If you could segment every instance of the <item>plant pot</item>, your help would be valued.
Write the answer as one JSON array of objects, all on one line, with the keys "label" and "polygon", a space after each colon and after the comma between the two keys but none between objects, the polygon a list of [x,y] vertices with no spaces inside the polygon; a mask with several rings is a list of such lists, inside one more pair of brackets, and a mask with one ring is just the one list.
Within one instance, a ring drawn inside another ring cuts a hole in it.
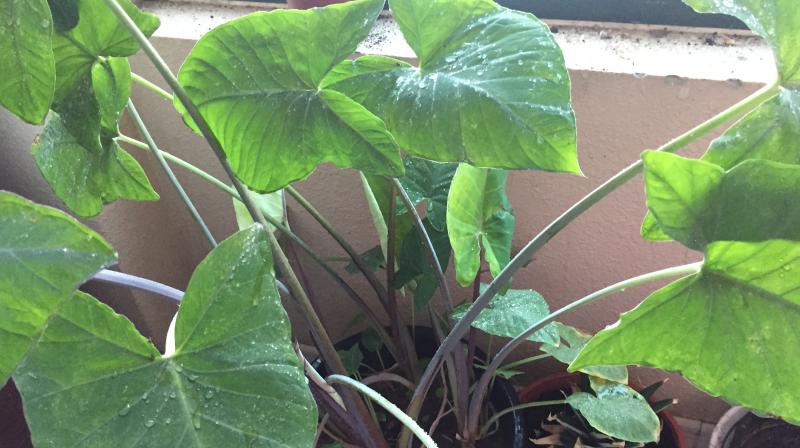
[{"label": "plant pot", "polygon": [[21,398],[12,380],[8,380],[6,384],[0,391],[0,447],[7,448],[32,448],[31,436],[24,415]]},{"label": "plant pot", "polygon": [[[506,414],[499,419],[499,430],[493,439],[478,441],[477,448],[522,448],[528,446],[525,430],[526,426],[524,412],[517,411]],[[516,391],[510,381],[497,377],[489,394],[489,399],[495,410],[502,410],[518,404]],[[433,330],[426,327],[415,327],[415,348],[420,359],[432,357],[438,345]],[[361,364],[375,368],[379,367],[382,359],[384,364],[394,364],[394,359],[384,346],[379,355],[368,351],[362,348],[364,358]],[[348,350],[361,341],[362,335],[357,334],[343,340],[334,346],[338,350]],[[328,373],[320,359],[316,359],[311,365],[324,376]],[[439,447],[443,448],[456,447],[445,440],[439,440],[435,437]],[[484,358],[484,354],[476,349],[476,356]],[[476,369],[476,376],[482,372]]]},{"label": "plant pot", "polygon": [[733,407],[724,414],[715,427],[710,442],[709,448],[771,448],[794,447],[800,446],[800,427],[785,422],[774,418],[766,418],[757,416],[744,407]]},{"label": "plant pot", "polygon": [[[544,400],[559,399],[571,392],[573,387],[579,385],[582,376],[577,373],[559,372],[541,378],[520,391],[518,402],[525,403]],[[662,430],[659,443],[646,445],[647,448],[688,448],[682,431],[673,417],[666,411],[661,411],[658,415],[662,424]],[[526,419],[530,426],[526,432],[526,437],[531,437],[535,428],[550,413],[556,414],[563,406],[534,408],[527,411]],[[629,385],[636,390],[640,390],[641,386],[634,384]]]},{"label": "plant pot", "polygon": [[309,9],[315,7],[321,7],[326,6],[331,4],[344,3],[349,0],[287,0],[287,7],[291,9]]}]

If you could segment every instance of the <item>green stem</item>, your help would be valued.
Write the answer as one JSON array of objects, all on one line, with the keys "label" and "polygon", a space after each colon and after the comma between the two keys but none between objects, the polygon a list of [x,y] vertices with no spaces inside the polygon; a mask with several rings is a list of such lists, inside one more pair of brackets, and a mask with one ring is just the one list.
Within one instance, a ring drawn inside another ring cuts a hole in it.
[{"label": "green stem", "polygon": [[[410,407],[418,407],[429,390],[437,370],[445,355],[453,350],[469,329],[472,323],[491,300],[519,269],[528,264],[532,259],[533,255],[566,226],[594,205],[641,172],[643,167],[642,161],[638,160],[598,187],[575,204],[533,238],[527,244],[504,268],[473,303],[462,318],[457,322],[433,356],[419,382],[411,401]],[[674,152],[693,142],[724,123],[748,111],[776,95],[778,87],[777,80],[682,135],[657,149],[664,152]],[[416,413],[408,412],[413,417],[417,417]]]},{"label": "green stem", "polygon": [[210,230],[174,173],[166,161],[134,105],[130,98],[127,103],[127,107],[132,118],[139,132],[147,142],[146,145],[156,159],[191,215],[201,229],[206,239],[208,240],[212,247],[216,247],[217,243]]},{"label": "green stem", "polygon": [[141,85],[151,91],[157,94],[163,98],[168,102],[173,103],[174,99],[173,95],[169,93],[155,84],[143,77],[135,73],[131,73],[132,82],[133,81]]},{"label": "green stem", "polygon": [[508,413],[531,408],[540,407],[553,406],[566,404],[566,400],[556,400],[533,402],[516,405],[505,409],[496,413],[489,419],[487,421],[481,429],[481,436],[485,435],[494,423]]},{"label": "green stem", "polygon": [[357,390],[382,407],[396,418],[416,435],[426,448],[439,448],[434,441],[415,421],[395,405],[374,390],[346,376],[340,375],[332,375],[325,379],[329,383],[338,383],[347,385]]},{"label": "green stem", "polygon": [[[266,208],[262,208],[263,217],[274,227],[279,230],[294,242],[327,272],[342,288],[365,315],[391,353],[398,359],[398,350],[391,336],[387,333],[378,317],[366,303],[364,299],[331,267],[327,260],[311,248],[305,241],[292,231],[279,220],[270,215]],[[241,203],[241,199],[235,189],[198,167],[166,151],[159,150],[159,154],[172,163],[207,181]],[[136,148],[143,149],[149,149],[146,144],[137,140],[121,134],[117,139]]]},{"label": "green stem", "polygon": [[592,293],[557,310],[539,321],[510,341],[497,353],[476,386],[470,403],[469,416],[468,434],[476,434],[480,412],[491,379],[504,360],[509,355],[532,335],[561,316],[572,312],[586,305],[611,294],[635,286],[669,278],[699,273],[704,262],[698,262],[660,270],[645,274],[622,281]]},{"label": "green stem", "polygon": [[512,369],[518,367],[540,360],[552,357],[552,354],[541,354],[538,355],[522,359],[507,364],[500,367],[501,370],[505,370]]}]

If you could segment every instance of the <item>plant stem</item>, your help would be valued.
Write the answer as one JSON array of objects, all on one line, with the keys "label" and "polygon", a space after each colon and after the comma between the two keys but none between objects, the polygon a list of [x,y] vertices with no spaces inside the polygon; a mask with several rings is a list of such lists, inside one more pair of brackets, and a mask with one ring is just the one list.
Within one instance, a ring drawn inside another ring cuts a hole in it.
[{"label": "plant stem", "polygon": [[208,240],[212,247],[216,247],[217,243],[211,232],[177,178],[171,168],[167,163],[140,115],[135,107],[133,102],[129,99],[127,103],[128,110],[139,132],[145,140],[148,148],[155,157],[161,167],[167,176],[170,182],[193,218],[201,229],[206,239]]},{"label": "plant stem", "polygon": [[525,365],[539,360],[546,359],[552,357],[552,355],[547,353],[538,355],[529,357],[503,365],[498,369],[506,370]]},{"label": "plant stem", "polygon": [[525,403],[510,407],[496,413],[487,421],[481,429],[480,435],[484,436],[495,422],[505,415],[509,413],[521,410],[538,407],[553,406],[566,404],[566,400],[551,400],[549,401],[544,401]]},{"label": "plant stem", "polygon": [[[397,358],[397,348],[394,341],[384,328],[380,320],[364,300],[329,264],[326,259],[317,253],[301,238],[278,220],[271,216],[262,209],[266,221],[287,236],[294,242],[327,272],[342,288],[366,316],[390,352]],[[166,159],[207,181],[236,200],[242,202],[236,190],[215,177],[196,166],[163,150],[158,151]],[[134,147],[142,149],[149,149],[146,144],[137,140],[121,134],[117,139]]]},{"label": "plant stem", "polygon": [[[592,206],[640,173],[643,167],[642,161],[638,160],[589,193],[541,231],[518,253],[494,279],[470,307],[462,318],[457,322],[433,356],[419,382],[409,406],[409,413],[413,418],[418,416],[412,411],[412,407],[419,407],[429,389],[437,369],[445,355],[454,349],[469,329],[471,324],[499,291],[513,276],[521,268],[529,263],[536,252],[565,227]],[[724,123],[750,110],[759,104],[775,96],[778,88],[778,81],[766,86],[739,102],[689,131],[657,149],[664,152],[674,152],[693,142]]]},{"label": "plant stem", "polygon": [[166,285],[151,280],[120,272],[104,269],[97,273],[92,279],[97,281],[122,286],[155,294],[168,298],[176,302],[180,302],[184,296],[184,292]]},{"label": "plant stem", "polygon": [[435,271],[446,300],[447,309],[448,313],[452,311],[454,304],[444,272],[432,243],[430,236],[425,228],[421,218],[414,205],[401,183],[395,178],[387,178],[399,193],[402,201],[414,219],[415,224],[420,236],[420,238],[428,253],[431,264]]},{"label": "plant stem", "polygon": [[531,335],[540,330],[559,317],[579,309],[588,304],[613,293],[635,286],[669,278],[699,273],[704,262],[698,262],[669,268],[637,276],[617,283],[592,293],[557,310],[539,321],[510,341],[498,352],[487,367],[485,372],[477,384],[470,403],[469,414],[469,434],[476,434],[480,412],[491,379],[501,364],[509,354],[528,339]]},{"label": "plant stem", "polygon": [[[238,179],[227,160],[223,148],[206,121],[161,56],[127,13],[116,0],[104,0],[109,8],[139,43],[142,49],[171,88],[190,116],[214,152],[254,221],[269,229],[266,220],[250,196],[248,191]],[[318,340],[322,348],[321,354],[331,370],[341,373],[346,371],[331,341],[298,281],[273,233],[268,231],[276,260],[289,281],[290,290],[297,301],[310,314],[306,316],[314,331],[320,331]],[[357,418],[359,433],[366,448],[376,447],[389,447],[374,421],[370,420],[364,402],[354,395],[348,393],[343,397],[349,410],[355,413]]]},{"label": "plant stem", "polygon": [[426,448],[439,448],[433,440],[415,421],[395,405],[372,389],[346,376],[340,375],[332,375],[326,378],[326,382],[344,384],[357,390],[382,407],[400,421],[403,425],[411,430],[416,435]]},{"label": "plant stem", "polygon": [[169,93],[150,81],[143,77],[135,73],[131,73],[131,77],[133,81],[139,84],[157,94],[163,98],[167,101],[171,103],[174,101],[173,95]]},{"label": "plant stem", "polygon": [[389,312],[388,303],[388,294],[387,289],[383,287],[378,279],[370,269],[366,266],[358,253],[341,235],[319,211],[295,189],[291,186],[287,186],[285,190],[291,196],[316,220],[348,255],[354,264],[364,276],[373,289],[377,294],[384,308]]}]

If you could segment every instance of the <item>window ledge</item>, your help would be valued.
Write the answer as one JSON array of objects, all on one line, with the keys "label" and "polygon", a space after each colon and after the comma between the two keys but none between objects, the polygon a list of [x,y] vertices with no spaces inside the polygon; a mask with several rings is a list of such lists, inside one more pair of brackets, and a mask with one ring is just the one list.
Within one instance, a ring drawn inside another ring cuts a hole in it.
[{"label": "window ledge", "polygon": [[[567,67],[572,70],[628,74],[639,77],[654,76],[741,82],[767,83],[775,77],[773,55],[764,41],[751,33],[742,31],[641,25],[547,20],[564,52]],[[162,27],[155,33],[157,37],[195,40],[211,29],[227,21],[255,11],[275,9],[282,6],[277,4],[230,1],[223,5],[211,0],[159,0],[142,2],[142,8],[162,17]],[[395,21],[388,13],[382,16],[371,33],[358,49],[359,53],[383,55],[412,60],[415,56],[404,40]]]}]

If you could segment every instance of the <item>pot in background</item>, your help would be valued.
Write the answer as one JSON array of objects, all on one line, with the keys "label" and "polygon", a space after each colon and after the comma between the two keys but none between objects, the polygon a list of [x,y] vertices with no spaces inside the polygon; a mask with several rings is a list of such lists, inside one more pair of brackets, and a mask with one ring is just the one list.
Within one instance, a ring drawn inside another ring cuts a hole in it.
[{"label": "pot in background", "polygon": [[757,416],[744,407],[733,407],[724,414],[715,427],[711,437],[709,448],[771,448],[794,447],[800,446],[800,427],[788,423],[774,418],[766,418]]},{"label": "pot in background", "polygon": [[[580,373],[559,372],[544,377],[534,382],[521,390],[518,396],[519,403],[525,403],[543,400],[558,399],[571,392],[573,387],[579,385],[581,378]],[[662,430],[658,447],[663,448],[688,448],[682,430],[668,411],[661,411],[658,415],[662,424]],[[526,438],[533,435],[534,425],[538,425],[543,419],[538,415],[546,415],[554,409],[561,409],[555,406],[553,407],[544,407],[528,410],[526,417],[529,426],[525,434]],[[633,389],[640,390],[640,385],[630,384]]]}]

